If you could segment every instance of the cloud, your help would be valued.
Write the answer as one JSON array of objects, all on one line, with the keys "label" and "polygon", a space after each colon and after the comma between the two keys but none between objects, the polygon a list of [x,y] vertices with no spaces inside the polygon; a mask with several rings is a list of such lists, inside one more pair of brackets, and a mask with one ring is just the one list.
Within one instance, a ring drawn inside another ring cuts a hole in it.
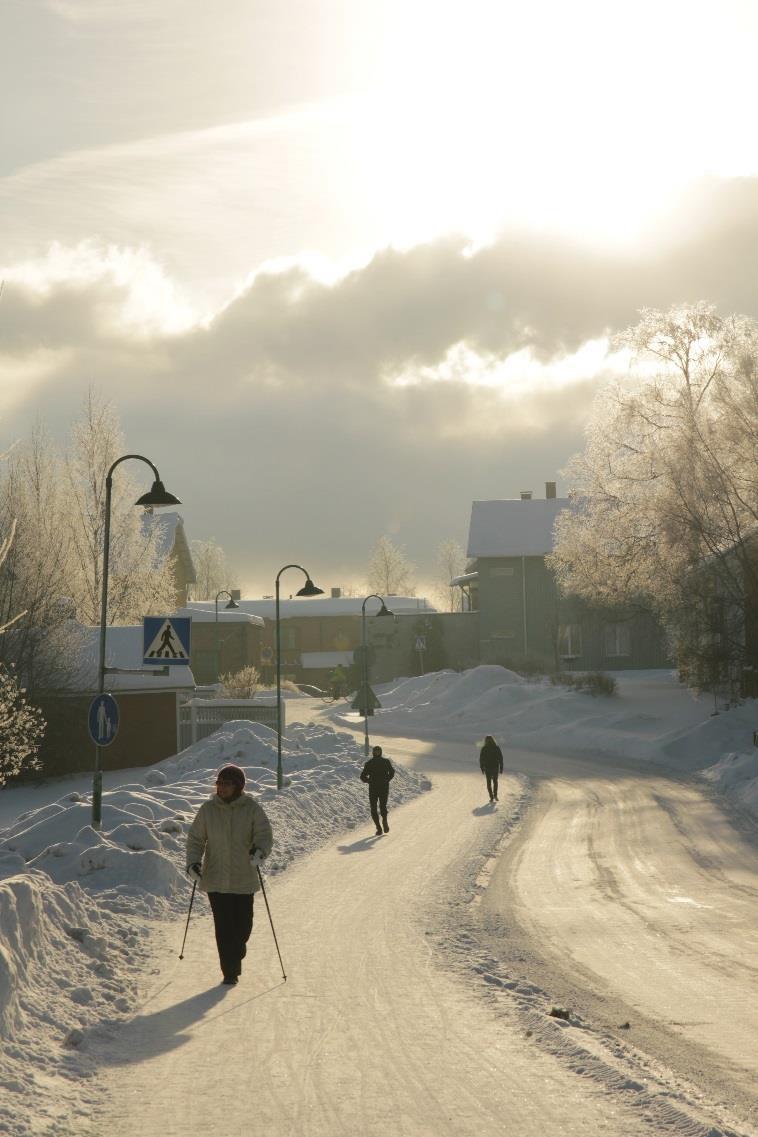
[{"label": "cloud", "polygon": [[248,286],[207,321],[191,323],[183,304],[184,322],[165,323],[179,290],[147,253],[88,245],[6,268],[7,283],[0,304],[0,392],[6,442],[19,435],[38,412],[61,434],[90,382],[102,387],[121,411],[129,447],[152,458],[181,500],[190,536],[214,535],[231,553],[243,578],[262,589],[286,560],[305,558],[311,571],[335,586],[364,575],[370,548],[381,532],[392,532],[424,574],[440,541],[452,535],[464,543],[471,500],[541,490],[582,444],[583,425],[595,390],[615,364],[601,349],[606,336],[634,322],[639,308],[705,298],[725,310],[757,315],[751,269],[758,236],[758,181],[709,184],[666,232],[631,255],[593,252],[560,238],[506,234],[486,247],[472,249],[463,237],[450,237],[402,251],[389,249],[335,280],[316,278],[298,264],[254,274]]}]

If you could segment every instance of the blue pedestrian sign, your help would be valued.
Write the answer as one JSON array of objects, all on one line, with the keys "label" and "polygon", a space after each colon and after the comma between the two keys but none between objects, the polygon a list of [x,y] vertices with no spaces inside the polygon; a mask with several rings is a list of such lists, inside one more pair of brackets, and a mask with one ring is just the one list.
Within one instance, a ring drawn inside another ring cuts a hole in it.
[{"label": "blue pedestrian sign", "polygon": [[191,629],[191,617],[143,617],[143,665],[190,665]]},{"label": "blue pedestrian sign", "polygon": [[89,708],[88,723],[89,733],[94,743],[98,746],[107,746],[113,742],[119,729],[119,710],[117,702],[112,695],[105,693],[96,696],[92,701]]}]

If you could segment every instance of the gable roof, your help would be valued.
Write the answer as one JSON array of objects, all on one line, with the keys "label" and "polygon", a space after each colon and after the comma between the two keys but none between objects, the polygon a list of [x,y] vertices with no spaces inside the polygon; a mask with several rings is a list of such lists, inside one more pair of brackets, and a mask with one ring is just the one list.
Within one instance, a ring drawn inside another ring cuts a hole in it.
[{"label": "gable roof", "polygon": [[473,501],[468,540],[467,555],[471,558],[530,556],[543,556],[553,551],[554,543],[554,526],[558,514],[574,504],[567,498],[549,498],[545,499],[508,499],[485,501]]}]

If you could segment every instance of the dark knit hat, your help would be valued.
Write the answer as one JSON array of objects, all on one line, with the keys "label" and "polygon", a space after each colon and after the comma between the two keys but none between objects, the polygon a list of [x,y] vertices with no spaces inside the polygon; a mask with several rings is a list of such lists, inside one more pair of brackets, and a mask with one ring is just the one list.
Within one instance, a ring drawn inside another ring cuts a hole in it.
[{"label": "dark knit hat", "polygon": [[245,787],[245,774],[241,768],[233,764],[228,764],[219,770],[216,780],[231,782],[238,786],[241,791]]}]

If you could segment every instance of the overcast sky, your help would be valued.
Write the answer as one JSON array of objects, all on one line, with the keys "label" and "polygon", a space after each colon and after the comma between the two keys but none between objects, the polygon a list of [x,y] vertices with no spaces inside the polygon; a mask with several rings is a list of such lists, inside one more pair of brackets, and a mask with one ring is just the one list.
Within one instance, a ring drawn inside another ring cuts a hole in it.
[{"label": "overcast sky", "polygon": [[122,0],[1,0],[0,64],[4,79],[0,176],[0,438],[7,445],[40,416],[62,437],[92,383],[110,397],[120,412],[129,449],[150,456],[180,500],[189,537],[215,537],[231,555],[247,594],[269,593],[281,565],[299,560],[324,588],[364,581],[371,545],[388,532],[429,579],[437,545],[452,536],[465,543],[471,500],[542,493],[577,449],[595,390],[625,362],[608,354],[608,335],[635,322],[639,308],[700,300],[758,317],[754,267],[758,243],[758,134],[754,127],[758,7],[753,2],[608,4],[606,0],[531,0],[529,6],[473,0]]}]

